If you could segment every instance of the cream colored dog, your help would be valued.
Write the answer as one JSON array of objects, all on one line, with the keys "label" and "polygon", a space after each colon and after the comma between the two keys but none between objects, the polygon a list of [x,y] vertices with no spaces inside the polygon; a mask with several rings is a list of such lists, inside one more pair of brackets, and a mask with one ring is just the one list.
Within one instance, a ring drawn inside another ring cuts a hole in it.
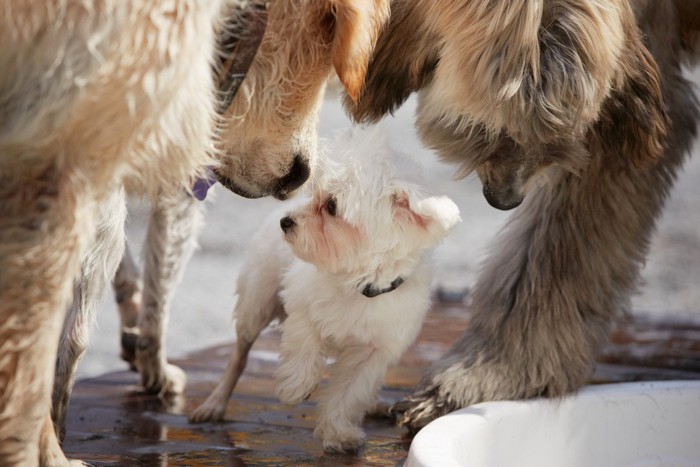
[{"label": "cream colored dog", "polygon": [[[274,0],[268,8],[250,8],[251,3],[260,6],[268,2],[229,0],[224,5],[226,16],[233,20],[219,26],[219,31],[236,35],[243,41],[248,23],[256,21],[255,15],[267,14],[267,26],[258,51],[238,94],[217,123],[218,137],[215,141],[218,159],[215,171],[222,184],[241,195],[252,197],[271,195],[285,199],[307,180],[316,155],[316,126],[326,80],[335,70],[349,95],[356,97],[363,82],[365,69],[379,29],[388,17],[388,0]],[[202,205],[177,184],[161,186],[155,200],[145,250],[145,280],[142,288],[138,278],[138,270],[128,258],[122,262],[116,281],[124,329],[138,327],[138,333],[131,334],[135,359],[145,391],[156,394],[181,393],[187,380],[183,371],[166,361],[164,333],[170,301],[185,264],[192,252],[202,215]],[[121,243],[114,238],[114,230],[124,214],[119,202],[102,207],[103,219],[89,253],[83,256],[82,274],[76,285],[74,300],[61,337],[53,401],[53,418],[58,430],[62,430],[77,364],[85,350],[97,301],[112,278],[121,252]],[[212,50],[203,63],[215,57]]]},{"label": "cream colored dog", "polygon": [[[214,163],[209,154],[213,132],[214,95],[210,69],[214,50],[214,29],[221,2],[208,0],[151,0],[11,1],[0,2],[0,224],[0,466],[63,465],[68,464],[57,443],[50,417],[50,399],[60,331],[76,278],[82,269],[84,274],[113,275],[123,249],[124,207],[124,184],[153,194],[163,187],[187,188],[203,167]],[[103,248],[93,248],[98,237]],[[88,262],[90,251],[99,253]]]},{"label": "cream colored dog", "polygon": [[351,140],[342,139],[335,152],[343,162],[320,176],[308,202],[281,219],[275,218],[264,227],[251,246],[250,255],[238,278],[238,301],[235,312],[238,341],[221,382],[207,400],[189,418],[195,422],[220,420],[223,416],[229,396],[245,366],[248,352],[259,334],[274,318],[285,319],[277,380],[277,394],[284,403],[297,404],[307,398],[320,382],[327,356],[335,356],[329,385],[323,388],[319,397],[320,412],[315,434],[328,450],[353,450],[361,444],[365,436],[359,425],[365,413],[374,403],[388,366],[396,362],[417,335],[430,303],[430,272],[424,261],[425,252],[443,239],[460,218],[457,206],[446,197],[426,197],[417,186],[402,180],[387,161],[387,147],[374,135],[357,132]]}]

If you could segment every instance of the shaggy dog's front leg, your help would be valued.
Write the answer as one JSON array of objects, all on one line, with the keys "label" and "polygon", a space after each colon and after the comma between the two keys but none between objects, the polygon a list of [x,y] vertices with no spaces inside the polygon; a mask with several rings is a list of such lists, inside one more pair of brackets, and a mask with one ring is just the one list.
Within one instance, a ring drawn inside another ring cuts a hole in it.
[{"label": "shaggy dog's front leg", "polygon": [[[58,169],[51,164],[39,164],[37,158],[10,155],[0,165],[0,291],[0,418],[0,466],[35,466],[40,460],[40,441],[45,454],[47,445],[58,446],[49,417],[51,393],[59,335],[72,290],[73,282],[78,272],[81,255],[91,238],[94,227],[91,194],[80,185],[80,179],[68,168]],[[67,464],[59,449],[53,465]],[[40,437],[42,427],[48,427],[48,433]]]},{"label": "shaggy dog's front leg", "polygon": [[179,394],[184,391],[186,383],[186,375],[179,367],[167,363],[165,349],[165,331],[170,303],[174,292],[181,279],[184,268],[192,254],[196,245],[196,237],[202,222],[203,207],[200,202],[183,191],[174,193],[159,195],[152,212],[146,241],[144,284],[142,308],[139,318],[139,335],[136,346],[136,365],[141,375],[141,380],[146,392],[156,394]]}]

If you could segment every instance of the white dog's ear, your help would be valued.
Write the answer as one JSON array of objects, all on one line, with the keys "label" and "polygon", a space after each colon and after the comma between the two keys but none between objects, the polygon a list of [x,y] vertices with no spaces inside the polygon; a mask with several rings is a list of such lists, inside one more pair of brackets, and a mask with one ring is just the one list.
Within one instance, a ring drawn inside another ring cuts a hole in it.
[{"label": "white dog's ear", "polygon": [[337,73],[349,96],[353,101],[357,101],[363,86],[369,60],[375,46],[379,32],[388,20],[390,0],[330,0],[335,19],[335,25],[333,45],[333,62]]},{"label": "white dog's ear", "polygon": [[459,209],[455,203],[449,198],[445,196],[437,196],[420,199],[416,196],[412,196],[406,193],[400,192],[393,195],[394,210],[396,216],[425,231],[433,241],[434,243],[442,240],[457,223],[461,221]]}]

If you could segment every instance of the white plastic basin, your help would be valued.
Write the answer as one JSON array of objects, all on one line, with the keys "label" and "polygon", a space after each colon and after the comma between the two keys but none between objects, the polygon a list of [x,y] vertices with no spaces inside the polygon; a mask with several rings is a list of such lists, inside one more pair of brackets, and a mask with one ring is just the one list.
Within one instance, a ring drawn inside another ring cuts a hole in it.
[{"label": "white plastic basin", "polygon": [[527,401],[506,401],[481,403],[438,418],[419,432],[412,442],[406,464],[410,467],[426,466],[435,467],[467,466],[472,467],[533,467],[662,466],[700,466],[700,381],[668,381],[615,384],[586,387],[576,394],[559,400],[536,399]]}]

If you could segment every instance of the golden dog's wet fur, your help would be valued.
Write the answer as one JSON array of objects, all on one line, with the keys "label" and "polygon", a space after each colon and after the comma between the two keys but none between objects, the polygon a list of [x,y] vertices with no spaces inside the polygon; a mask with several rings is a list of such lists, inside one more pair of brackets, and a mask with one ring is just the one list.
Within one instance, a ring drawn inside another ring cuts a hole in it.
[{"label": "golden dog's wet fur", "polygon": [[[316,154],[316,126],[326,80],[333,71],[337,72],[348,93],[356,97],[364,81],[364,73],[379,30],[388,17],[388,0],[277,0],[270,3],[266,29],[259,49],[236,98],[222,117],[216,121],[216,136],[206,144],[207,149],[215,145],[216,161],[210,161],[227,186],[251,197],[271,195],[281,198],[289,196],[310,174]],[[143,287],[139,282],[135,265],[127,259],[123,261],[116,280],[124,324],[132,328],[138,324],[139,335],[132,334],[132,355],[146,392],[162,395],[182,393],[186,382],[185,372],[166,362],[164,334],[169,304],[186,262],[193,250],[202,212],[201,204],[187,194],[192,178],[185,182],[156,185],[148,182],[141,185],[156,194],[145,247],[145,270]],[[86,232],[91,241],[83,256],[73,302],[61,333],[53,397],[53,419],[58,431],[62,431],[77,364],[85,350],[96,304],[115,273],[123,248],[123,192],[117,182],[115,188],[95,209],[93,232]],[[245,12],[250,10],[248,0],[226,0],[223,12],[241,12],[240,23],[236,16],[223,27],[217,20],[217,32],[245,30]],[[197,112],[212,112],[209,101],[183,118],[183,124],[191,125],[190,119],[206,122]],[[186,41],[193,32],[183,27],[176,35]],[[209,67],[216,54],[211,50],[201,61]],[[95,21],[111,21],[109,14],[95,17]],[[175,113],[189,109],[175,107],[167,111]],[[200,77],[210,87],[210,76]],[[175,135],[179,127],[173,125],[171,129]],[[195,14],[194,9],[181,14]],[[129,183],[129,189],[140,188]]]},{"label": "golden dog's wet fur", "polygon": [[393,0],[391,22],[380,37],[359,102],[348,106],[358,121],[374,121],[402,104],[412,92],[418,91],[417,128],[424,142],[445,159],[458,165],[461,176],[475,170],[482,180],[485,196],[492,205],[506,210],[522,204],[498,239],[472,292],[472,327],[427,374],[414,395],[396,406],[404,423],[416,429],[441,414],[479,401],[562,395],[583,385],[592,372],[594,356],[606,339],[612,320],[627,308],[647,251],[648,241],[674,179],[696,134],[699,110],[691,84],[682,76],[681,63],[695,62],[699,52],[700,2],[696,0],[543,0]]},{"label": "golden dog's wet fur", "polygon": [[[208,154],[213,128],[213,89],[210,70],[214,42],[213,31],[219,2],[202,0],[150,1],[4,1],[0,2],[0,247],[0,465],[66,465],[48,415],[58,339],[66,309],[81,262],[93,243],[98,227],[101,207],[123,198],[122,184],[128,179],[142,190],[154,193],[162,186],[186,187],[204,166],[213,163]],[[123,209],[115,210],[105,228],[114,242],[112,260],[115,269],[123,243]]]}]

